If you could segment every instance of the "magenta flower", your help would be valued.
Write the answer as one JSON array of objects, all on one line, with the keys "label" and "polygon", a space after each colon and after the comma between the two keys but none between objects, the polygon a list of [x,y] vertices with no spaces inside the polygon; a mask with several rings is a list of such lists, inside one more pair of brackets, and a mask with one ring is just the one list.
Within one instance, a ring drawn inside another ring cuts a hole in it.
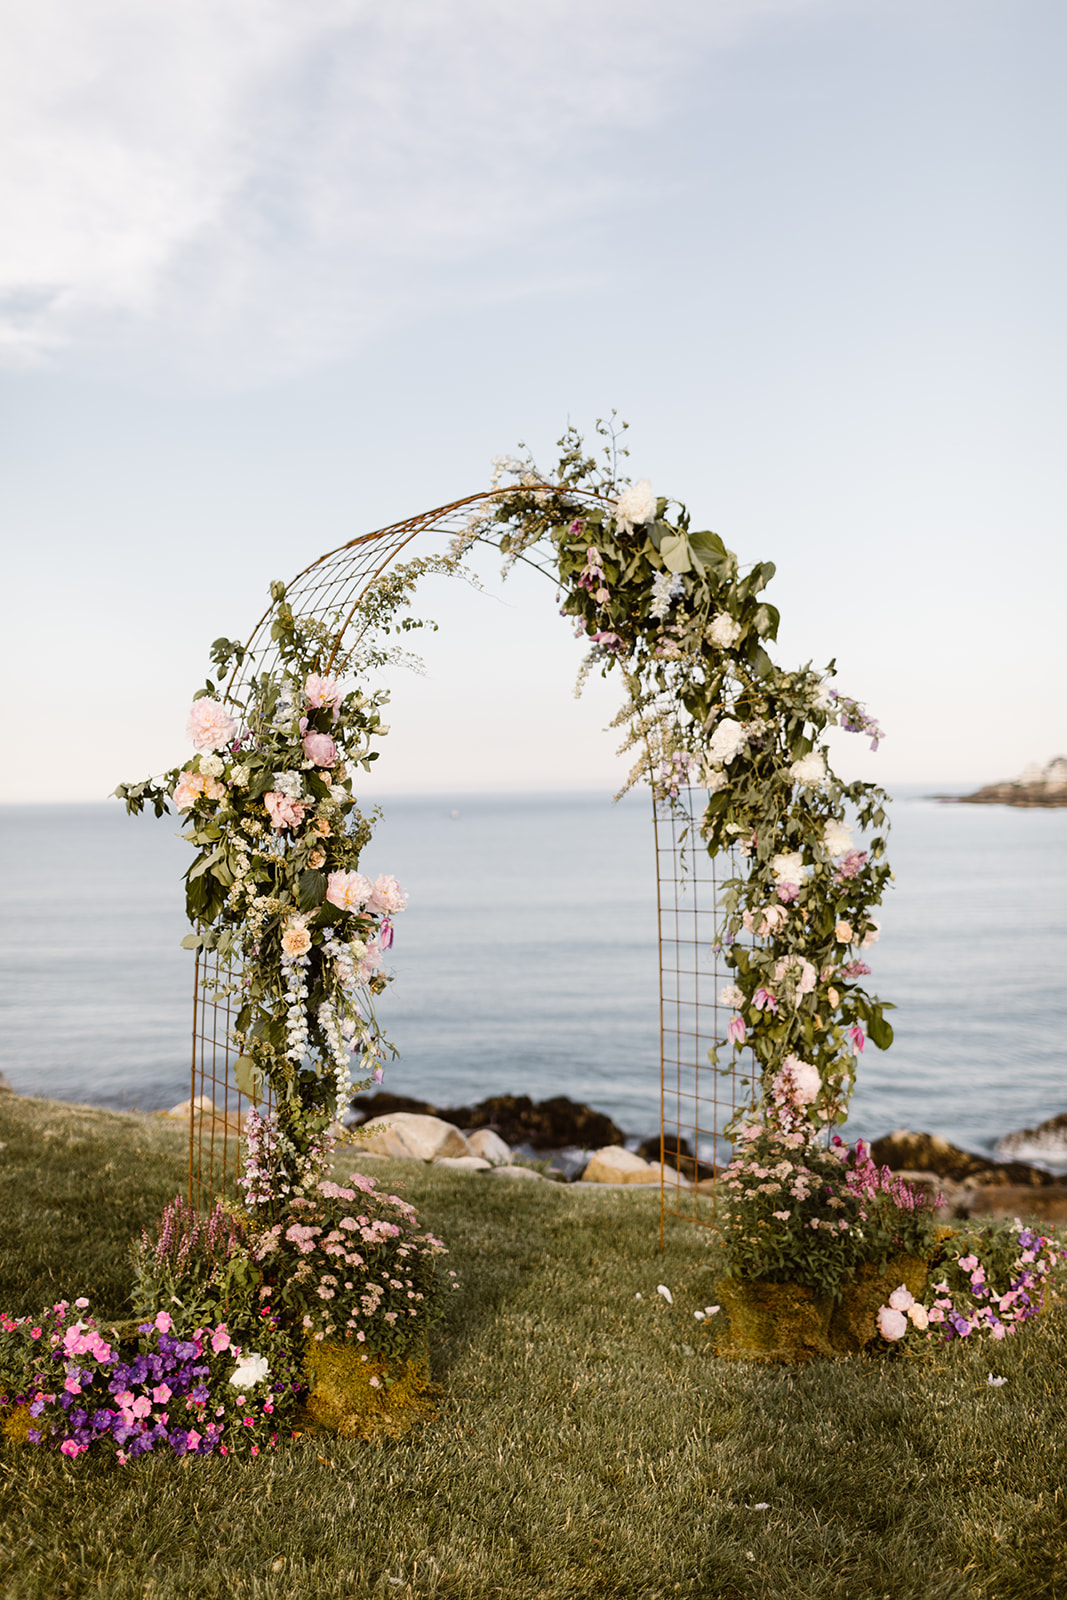
[{"label": "magenta flower", "polygon": [[744,1019],[740,1016],[734,1016],[727,1027],[727,1039],[737,1045],[743,1045],[746,1039],[747,1031]]},{"label": "magenta flower", "polygon": [[862,1027],[857,1024],[853,1024],[847,1031],[847,1035],[854,1049],[857,1054],[862,1054],[866,1042],[866,1038]]},{"label": "magenta flower", "polygon": [[755,992],[752,998],[752,1002],[755,1008],[760,1011],[769,1010],[773,1013],[777,1011],[778,1003],[772,991],[760,986]]}]

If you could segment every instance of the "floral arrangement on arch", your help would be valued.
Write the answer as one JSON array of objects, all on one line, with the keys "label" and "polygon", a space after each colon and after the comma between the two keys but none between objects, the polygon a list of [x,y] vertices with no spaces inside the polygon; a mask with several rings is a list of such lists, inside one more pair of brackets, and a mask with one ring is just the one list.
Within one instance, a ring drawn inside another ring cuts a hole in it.
[{"label": "floral arrangement on arch", "polygon": [[[293,615],[283,583],[272,583],[271,670],[246,671],[240,693],[235,682],[249,652],[224,637],[211,646],[216,678],[198,692],[188,716],[188,734],[196,753],[160,779],[119,785],[115,793],[135,815],[150,803],[160,816],[172,807],[185,819],[183,835],[197,853],[186,875],[187,912],[195,930],[181,941],[186,948],[217,951],[224,975],[216,991],[235,996],[236,1084],[257,1103],[269,1083],[275,1104],[262,1137],[270,1146],[277,1195],[283,1197],[320,1172],[327,1128],[346,1106],[353,1090],[381,1080],[388,1045],[375,1019],[373,1001],[388,981],[382,959],[393,943],[395,918],[405,909],[406,895],[392,874],[366,875],[358,869],[373,831],[352,790],[353,774],[377,758],[370,742],[387,732],[379,714],[387,695],[344,683],[346,673],[379,665],[396,654],[374,644],[425,570],[454,570],[448,557],[410,562],[381,577],[360,603],[359,654],[344,651],[341,638],[352,616],[329,625]],[[404,616],[400,629],[424,625]]]},{"label": "floral arrangement on arch", "polygon": [[[829,765],[825,734],[831,726],[866,735],[875,749],[883,734],[861,705],[832,687],[833,668],[783,670],[769,656],[780,616],[762,594],[775,568],[761,561],[744,571],[717,533],[693,528],[686,506],[655,493],[646,478],[632,484],[619,475],[618,434],[598,423],[607,444],[599,464],[572,428],[564,436],[558,469],[546,478],[529,459],[497,458],[493,500],[477,510],[453,548],[458,556],[476,541],[495,544],[511,562],[531,562],[559,582],[562,611],[590,646],[578,685],[592,669],[621,674],[627,695],[615,725],[627,728],[624,747],[642,751],[628,784],[651,776],[658,798],[673,802],[687,783],[707,790],[700,835],[710,853],[728,852],[737,864],[722,900],[722,954],[733,978],[720,998],[734,1012],[719,1046],[731,1050],[730,1071],[747,1047],[753,1060],[752,1105],[743,1119],[750,1133],[764,1126],[797,1148],[822,1129],[845,1121],[859,1056],[869,1039],[881,1049],[893,1041],[885,1004],[866,992],[867,951],[878,938],[877,908],[890,876],[884,841],[886,793],[872,783],[839,781]],[[859,845],[846,818],[852,812],[860,828],[881,830]]]}]

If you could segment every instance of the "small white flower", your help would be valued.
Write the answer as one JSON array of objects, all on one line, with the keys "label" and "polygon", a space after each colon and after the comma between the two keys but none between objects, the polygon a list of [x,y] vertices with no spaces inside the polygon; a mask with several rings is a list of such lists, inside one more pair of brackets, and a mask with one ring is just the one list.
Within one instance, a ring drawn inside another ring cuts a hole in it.
[{"label": "small white flower", "polygon": [[770,1503],[764,1502],[758,1502],[746,1508],[755,1511],[764,1511],[770,1508]]},{"label": "small white flower", "polygon": [[773,856],[769,864],[777,882],[781,884],[787,884],[799,887],[803,880],[805,869],[802,852],[788,852]]},{"label": "small white flower", "polygon": [[229,1380],[230,1384],[240,1389],[245,1390],[260,1382],[268,1375],[269,1367],[266,1357],[254,1352],[248,1352],[241,1359]]},{"label": "small white flower", "polygon": [[720,1310],[720,1305],[709,1305],[704,1308],[705,1316],[710,1317],[716,1315]]},{"label": "small white flower", "polygon": [[706,632],[706,636],[710,642],[720,648],[730,648],[736,643],[742,632],[741,624],[725,612],[720,612],[713,619]]},{"label": "small white flower", "polygon": [[684,592],[684,584],[680,575],[663,572],[657,574],[653,582],[651,603],[649,609],[649,615],[656,620],[663,620],[667,615],[673,602]]},{"label": "small white flower", "polygon": [[635,1292],[635,1300],[640,1302],[643,1298],[641,1292]]},{"label": "small white flower", "polygon": [[295,771],[273,773],[273,786],[274,792],[281,794],[290,799],[295,800],[301,798],[302,788],[302,780],[300,774]]},{"label": "small white flower", "polygon": [[233,767],[230,777],[233,787],[243,787],[247,786],[249,778],[249,771],[247,766],[243,765],[237,765]]},{"label": "small white flower", "polygon": [[201,756],[200,771],[202,775],[215,778],[221,776],[224,771],[224,762],[218,754],[212,753]]},{"label": "small white flower", "polygon": [[995,1376],[991,1371],[987,1378],[987,1384],[992,1387],[998,1388],[1003,1386],[1007,1381],[1006,1376]]},{"label": "small white flower", "polygon": [[700,1322],[704,1321],[706,1316],[705,1312],[698,1310],[693,1312],[694,1319]]},{"label": "small white flower", "polygon": [[831,697],[832,692],[829,679],[823,679],[818,684],[812,697],[812,705],[816,708],[822,710],[829,710],[833,703]]},{"label": "small white flower", "polygon": [[727,786],[728,782],[727,776],[721,768],[704,763],[702,771],[702,783],[710,795],[717,793]]},{"label": "small white flower", "polygon": [[789,773],[794,782],[810,786],[816,786],[822,783],[826,777],[826,769],[824,757],[819,751],[813,751],[790,765]]},{"label": "small white flower", "polygon": [[614,511],[617,530],[621,533],[632,533],[636,527],[646,524],[655,518],[657,502],[649,480],[643,477],[638,482],[627,487],[617,500]]},{"label": "small white flower", "polygon": [[667,1303],[673,1305],[673,1296],[670,1290],[666,1285],[661,1284],[657,1286],[657,1292],[665,1299]]},{"label": "small white flower", "polygon": [[745,997],[738,985],[727,985],[720,991],[719,1000],[722,1005],[737,1008],[743,1006]]}]

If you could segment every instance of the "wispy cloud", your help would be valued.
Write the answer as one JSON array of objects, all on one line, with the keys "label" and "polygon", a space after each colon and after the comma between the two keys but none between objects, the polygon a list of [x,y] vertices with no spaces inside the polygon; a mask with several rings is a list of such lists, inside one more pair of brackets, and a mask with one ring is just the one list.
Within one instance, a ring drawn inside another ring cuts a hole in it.
[{"label": "wispy cloud", "polygon": [[9,10],[0,79],[0,207],[7,237],[0,260],[0,353],[9,363],[49,361],[105,331],[121,344],[145,339],[259,371],[297,367],[335,356],[414,308],[529,292],[569,278],[565,252],[546,248],[516,275],[516,251],[619,202],[630,181],[619,144],[664,116],[680,78],[690,82],[694,60],[768,17],[812,6],[815,0],[570,0],[542,0],[526,8],[505,0],[195,0],[39,0]]}]

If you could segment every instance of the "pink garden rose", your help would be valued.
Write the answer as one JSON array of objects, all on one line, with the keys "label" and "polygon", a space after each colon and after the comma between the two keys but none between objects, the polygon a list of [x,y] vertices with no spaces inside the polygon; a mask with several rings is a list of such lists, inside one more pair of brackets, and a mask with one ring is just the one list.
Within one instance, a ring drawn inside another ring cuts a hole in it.
[{"label": "pink garden rose", "polygon": [[374,881],[372,894],[368,902],[368,911],[379,912],[390,917],[405,910],[407,902],[407,894],[400,886],[395,876],[380,875]]},{"label": "pink garden rose", "polygon": [[357,872],[335,871],[328,875],[326,899],[332,904],[340,909],[355,912],[362,910],[367,904],[374,892],[374,885],[363,875]]},{"label": "pink garden rose", "polygon": [[263,795],[264,803],[270,816],[272,828],[277,832],[287,827],[299,827],[308,808],[305,802],[296,801],[276,791],[269,791]]},{"label": "pink garden rose", "polygon": [[183,771],[176,788],[171,798],[177,810],[182,811],[191,807],[202,797],[214,800],[224,797],[226,791],[225,786],[215,779],[193,771]]},{"label": "pink garden rose", "polygon": [[197,750],[204,752],[221,749],[232,743],[238,731],[237,724],[223,706],[214,698],[206,696],[195,700],[189,712],[187,731]]},{"label": "pink garden rose", "polygon": [[332,767],[338,759],[337,745],[330,735],[311,731],[305,734],[302,741],[305,754],[316,766],[325,768]]},{"label": "pink garden rose", "polygon": [[883,1337],[889,1341],[894,1341],[904,1337],[908,1330],[908,1319],[904,1313],[889,1306],[882,1306],[879,1310],[877,1317],[878,1328]]}]

